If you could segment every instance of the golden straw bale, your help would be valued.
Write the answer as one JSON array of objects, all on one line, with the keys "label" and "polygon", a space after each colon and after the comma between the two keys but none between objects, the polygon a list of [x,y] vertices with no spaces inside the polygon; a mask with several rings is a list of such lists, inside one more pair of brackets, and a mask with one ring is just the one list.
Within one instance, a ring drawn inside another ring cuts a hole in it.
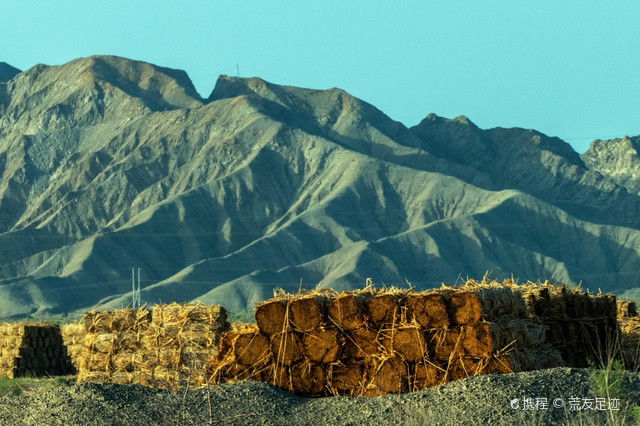
[{"label": "golden straw bale", "polygon": [[433,348],[435,359],[443,361],[449,360],[450,358],[457,357],[464,355],[464,349],[462,345],[462,337],[460,328],[455,328],[451,329],[442,329],[431,331],[427,336],[427,348]]},{"label": "golden straw bale", "polygon": [[344,344],[342,352],[343,359],[366,359],[378,353],[379,349],[378,338],[378,332],[375,331],[369,328],[359,328],[346,332],[344,335]]},{"label": "golden straw bale", "polygon": [[368,374],[371,382],[379,392],[380,395],[391,393],[409,392],[409,365],[399,358],[373,358],[373,361],[370,365]]},{"label": "golden straw bale", "polygon": [[631,333],[640,333],[640,319],[639,315],[634,317],[626,318],[619,321],[621,331],[626,334]]},{"label": "golden straw bale", "polygon": [[410,391],[419,391],[442,383],[445,371],[438,365],[428,362],[419,362],[414,365],[412,373],[410,377]]},{"label": "golden straw bale", "polygon": [[482,318],[484,310],[480,299],[477,293],[466,291],[460,291],[452,294],[449,300],[452,312],[452,317],[455,324],[460,325],[471,324],[479,322]]},{"label": "golden straw bale", "polygon": [[520,287],[524,301],[526,303],[529,316],[533,317],[548,318],[551,314],[551,302],[549,288],[548,286],[536,285],[527,284]]},{"label": "golden straw bale", "polygon": [[445,381],[451,381],[470,377],[480,375],[485,366],[486,362],[484,359],[471,358],[467,357],[459,357],[451,360],[445,375]]},{"label": "golden straw bale", "polygon": [[305,334],[303,338],[304,354],[312,361],[323,363],[328,363],[335,362],[338,358],[342,344],[339,331],[334,328],[324,328],[324,327]]},{"label": "golden straw bale", "polygon": [[478,323],[461,327],[461,342],[460,342],[465,354],[474,357],[481,357],[493,353],[498,347],[493,331],[489,323]]},{"label": "golden straw bale", "polygon": [[255,315],[256,323],[261,331],[266,334],[271,335],[277,333],[281,333],[289,330],[289,318],[288,299],[277,298],[268,300],[257,305],[255,309]]},{"label": "golden straw bale", "polygon": [[394,324],[400,321],[401,306],[402,296],[396,292],[386,292],[382,291],[374,294],[367,302],[366,306],[368,319],[377,327],[380,327],[386,324]]},{"label": "golden straw bale", "polygon": [[137,330],[148,325],[151,321],[151,311],[144,308],[134,309],[128,308],[114,311],[94,311],[85,313],[83,321],[84,326],[87,333],[105,333],[120,332],[130,330]]},{"label": "golden straw bale", "polygon": [[424,333],[421,327],[404,325],[381,332],[381,339],[382,345],[388,353],[398,356],[407,361],[416,361],[424,359],[428,356]]},{"label": "golden straw bale", "polygon": [[304,294],[292,298],[289,307],[290,320],[293,327],[296,331],[305,332],[313,330],[321,326],[324,322],[325,308],[327,301],[327,296],[315,292],[310,294]]},{"label": "golden straw bale", "polygon": [[567,314],[566,309],[568,308],[566,307],[567,291],[566,286],[549,286],[550,306],[549,310],[550,314],[550,319],[558,319],[565,318]]},{"label": "golden straw bale", "polygon": [[165,325],[171,323],[177,323],[185,325],[190,323],[201,324],[207,324],[213,328],[220,327],[225,327],[227,322],[227,312],[222,306],[216,305],[206,305],[199,302],[182,304],[174,303],[154,306],[152,312],[152,323],[159,325]]},{"label": "golden straw bale", "polygon": [[406,305],[406,313],[407,321],[415,321],[425,328],[445,328],[449,326],[449,317],[447,309],[447,302],[444,294],[432,292],[421,292],[419,293],[412,293],[407,296]]},{"label": "golden straw bale", "polygon": [[636,306],[635,302],[626,300],[617,300],[617,318],[627,318],[634,317],[638,316],[637,306]]},{"label": "golden straw bale", "polygon": [[284,365],[289,366],[299,360],[303,357],[303,345],[299,336],[293,332],[288,332],[284,333],[272,334],[270,347],[277,365]]},{"label": "golden straw bale", "polygon": [[339,295],[330,301],[328,311],[328,317],[330,321],[342,330],[350,330],[363,327],[365,325],[363,299],[362,295],[354,293],[343,292]]},{"label": "golden straw bale", "polygon": [[364,366],[360,363],[354,363],[350,364],[331,364],[328,371],[327,385],[328,391],[333,395],[341,395],[354,396],[360,393],[364,385]]},{"label": "golden straw bale", "polygon": [[317,396],[321,394],[325,387],[325,370],[318,365],[307,361],[305,361],[293,365],[290,370],[291,386],[294,393],[299,395],[312,396]]},{"label": "golden straw bale", "polygon": [[263,364],[269,361],[270,356],[269,347],[269,341],[267,337],[260,333],[257,327],[249,327],[240,331],[236,331],[232,341],[232,349],[235,359],[242,364],[250,366]]},{"label": "golden straw bale", "polygon": [[133,351],[125,352],[124,351],[116,354],[112,357],[112,362],[113,366],[116,371],[121,371],[132,372],[136,370],[142,363],[142,353]]}]

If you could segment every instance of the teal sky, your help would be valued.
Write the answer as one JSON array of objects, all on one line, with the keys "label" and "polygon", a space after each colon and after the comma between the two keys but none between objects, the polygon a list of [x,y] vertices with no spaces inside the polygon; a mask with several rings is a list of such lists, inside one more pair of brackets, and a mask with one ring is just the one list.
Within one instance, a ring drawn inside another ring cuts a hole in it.
[{"label": "teal sky", "polygon": [[339,87],[375,105],[389,116],[412,127],[430,112],[451,118],[463,114],[484,129],[497,126],[533,128],[571,143],[577,151],[584,152],[592,139],[640,135],[640,2],[566,1],[419,1],[387,2],[365,1],[173,1],[110,1],[106,2],[76,1],[0,1],[0,60],[24,70],[40,62],[53,65],[91,54],[112,54],[186,70],[202,96],[209,96],[218,74],[236,75],[236,62],[242,76],[258,76],[272,82],[320,89]]}]

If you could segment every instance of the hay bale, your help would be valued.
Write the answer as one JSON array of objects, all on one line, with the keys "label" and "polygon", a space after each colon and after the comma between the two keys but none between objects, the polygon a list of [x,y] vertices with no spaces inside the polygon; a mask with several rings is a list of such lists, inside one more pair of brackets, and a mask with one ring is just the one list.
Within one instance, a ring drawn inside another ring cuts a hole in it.
[{"label": "hay bale", "polygon": [[395,356],[398,356],[406,361],[413,362],[423,360],[428,357],[423,329],[415,326],[402,326],[390,330],[382,337],[383,345],[387,351]]},{"label": "hay bale", "polygon": [[112,311],[93,311],[85,313],[83,320],[84,327],[87,333],[93,333],[91,334],[120,332],[128,330],[138,330],[147,326],[151,323],[151,311],[144,308],[133,309],[129,308]]},{"label": "hay bale", "polygon": [[409,365],[399,358],[374,358],[370,368],[369,376],[372,383],[378,391],[379,396],[391,393],[409,392],[409,378],[410,376]]},{"label": "hay bale", "polygon": [[351,330],[365,326],[363,299],[362,294],[350,293],[344,292],[330,301],[328,311],[328,317],[330,321],[342,330]]},{"label": "hay bale", "polygon": [[319,365],[305,361],[293,365],[290,370],[291,387],[294,394],[312,396],[318,396],[323,392],[325,385],[325,370]]},{"label": "hay bale", "polygon": [[448,365],[444,380],[449,381],[461,379],[479,375],[481,375],[486,366],[487,362],[486,358],[476,359],[478,358],[459,357],[451,360]]},{"label": "hay bale", "polygon": [[593,306],[590,295],[577,288],[573,288],[566,296],[566,314],[571,318],[588,318],[593,316]]},{"label": "hay bale", "polygon": [[378,332],[366,327],[350,330],[344,334],[344,344],[342,352],[342,358],[346,360],[360,360],[367,359],[377,354],[379,350],[378,336]]},{"label": "hay bale", "polygon": [[206,305],[198,302],[183,304],[174,303],[154,306],[152,312],[152,322],[157,325],[161,325],[166,326],[171,323],[207,325],[211,328],[224,328],[228,327],[226,310],[221,305]]},{"label": "hay bale", "polygon": [[4,323],[0,329],[3,333],[0,337],[0,374],[10,377],[18,377],[28,375],[34,376],[67,374],[74,370],[67,355],[63,342],[59,326],[51,323],[43,322],[35,323]]},{"label": "hay bale", "polygon": [[460,328],[455,328],[451,329],[442,329],[429,332],[427,336],[427,347],[433,348],[435,359],[441,361],[447,361],[451,358],[459,357],[464,355],[464,349],[462,345],[462,337]]},{"label": "hay bale", "polygon": [[412,293],[408,295],[406,302],[406,315],[407,321],[415,321],[425,328],[447,328],[449,325],[449,317],[447,309],[447,302],[443,294],[431,292],[432,293]]},{"label": "hay bale", "polygon": [[567,311],[566,303],[567,295],[567,291],[566,286],[549,286],[549,316],[548,320],[554,320],[566,318],[567,314],[566,309]]},{"label": "hay bale", "polygon": [[462,336],[461,342],[465,355],[473,357],[482,357],[492,354],[497,351],[504,350],[510,347],[519,348],[529,348],[541,346],[547,342],[547,328],[543,325],[530,320],[517,320],[496,321],[489,323],[480,323],[468,325],[461,327]]},{"label": "hay bale", "polygon": [[444,377],[445,371],[439,366],[433,363],[419,362],[414,365],[410,379],[410,391],[419,391],[435,385],[441,384]]},{"label": "hay bale", "polygon": [[397,292],[388,292],[380,291],[375,294],[367,301],[366,308],[368,317],[371,323],[377,327],[381,327],[384,325],[394,324],[400,321],[401,305],[401,298],[402,293]]},{"label": "hay bale", "polygon": [[272,335],[270,347],[273,354],[276,365],[282,365],[289,366],[303,358],[303,346],[300,338],[295,332],[286,332]]},{"label": "hay bale", "polygon": [[335,396],[341,395],[352,396],[359,395],[362,391],[364,384],[364,367],[362,363],[353,363],[349,364],[331,364],[328,371],[327,388],[330,393]]},{"label": "hay bale", "polygon": [[255,315],[256,323],[262,332],[268,335],[289,331],[289,317],[288,300],[280,298],[268,300],[257,305],[255,309]]},{"label": "hay bale", "polygon": [[331,363],[337,361],[342,345],[341,337],[339,331],[334,328],[325,328],[323,327],[306,334],[303,337],[304,353],[310,360],[321,363]]},{"label": "hay bale", "polygon": [[629,318],[638,316],[637,306],[636,306],[635,302],[626,300],[617,300],[617,317],[622,319],[625,318]]},{"label": "hay bale", "polygon": [[460,325],[473,324],[478,322],[483,318],[484,309],[478,293],[469,291],[459,291],[452,294],[449,300],[449,304],[452,312],[452,318],[455,324]]},{"label": "hay bale", "polygon": [[326,295],[316,293],[306,294],[292,298],[289,305],[289,312],[291,324],[296,331],[303,332],[307,332],[315,329],[319,327],[324,323],[325,317],[325,307],[327,300]]},{"label": "hay bale", "polygon": [[244,329],[229,333],[232,338],[231,346],[234,357],[238,362],[246,366],[254,366],[264,364],[268,362],[270,358],[269,347],[269,341],[267,337],[260,332],[256,325],[252,324]]}]

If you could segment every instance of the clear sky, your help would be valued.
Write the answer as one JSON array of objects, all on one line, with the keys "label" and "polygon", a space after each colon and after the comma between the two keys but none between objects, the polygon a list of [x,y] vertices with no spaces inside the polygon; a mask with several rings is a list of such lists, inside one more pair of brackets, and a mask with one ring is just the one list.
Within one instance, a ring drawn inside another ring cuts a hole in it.
[{"label": "clear sky", "polygon": [[238,63],[241,76],[258,76],[274,83],[316,88],[339,87],[373,104],[394,119],[412,127],[430,112],[451,118],[464,114],[483,129],[497,126],[533,128],[571,143],[578,152],[584,152],[592,139],[640,135],[640,2],[572,1],[388,1],[211,1],[104,1],[54,1],[0,0],[0,60],[24,70],[38,63],[55,65],[93,54],[112,54],[186,70],[202,96],[209,96],[218,74],[235,75]]}]

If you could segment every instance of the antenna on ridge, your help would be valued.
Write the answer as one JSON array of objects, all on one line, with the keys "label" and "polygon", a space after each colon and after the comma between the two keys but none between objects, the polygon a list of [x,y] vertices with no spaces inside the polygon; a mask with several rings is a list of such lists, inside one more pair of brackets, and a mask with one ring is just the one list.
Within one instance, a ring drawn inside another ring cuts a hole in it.
[{"label": "antenna on ridge", "polygon": [[239,65],[237,62],[236,65],[237,76],[238,78],[240,73],[239,70]]}]

